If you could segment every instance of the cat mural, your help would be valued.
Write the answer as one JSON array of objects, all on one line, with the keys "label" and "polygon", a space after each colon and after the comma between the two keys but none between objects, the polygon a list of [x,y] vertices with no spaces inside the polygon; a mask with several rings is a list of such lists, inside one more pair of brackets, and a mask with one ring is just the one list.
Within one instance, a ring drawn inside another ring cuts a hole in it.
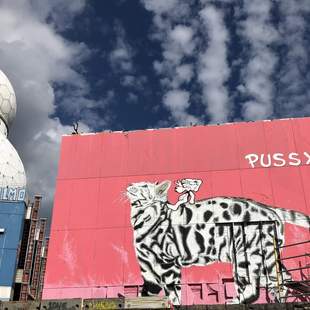
[{"label": "cat mural", "polygon": [[[174,205],[169,202],[167,197],[171,182],[165,181],[159,184],[147,182],[134,183],[127,187],[127,195],[131,204],[131,222],[134,232],[135,249],[144,282],[142,290],[142,296],[156,295],[163,289],[173,304],[177,305],[181,304],[181,269],[192,266],[203,266],[218,262],[232,263],[234,280],[237,296],[231,303],[251,303],[259,298],[259,287],[266,286],[277,302],[277,282],[276,263],[274,253],[274,241],[279,246],[284,245],[284,221],[304,227],[310,227],[310,217],[299,212],[276,208],[246,198],[230,197],[216,197],[195,201],[193,192],[197,191],[201,184],[200,180],[184,179],[183,183],[179,181],[175,189],[178,193],[183,193],[179,201]],[[291,280],[291,275],[282,265],[282,280]],[[283,286],[281,294],[284,297],[287,292]],[[262,229],[261,223],[270,223]]]}]

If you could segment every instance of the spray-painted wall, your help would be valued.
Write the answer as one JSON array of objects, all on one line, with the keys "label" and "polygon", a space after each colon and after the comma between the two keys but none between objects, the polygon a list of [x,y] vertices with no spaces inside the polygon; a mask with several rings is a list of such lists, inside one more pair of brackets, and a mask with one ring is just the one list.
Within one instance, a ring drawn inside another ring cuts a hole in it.
[{"label": "spray-painted wall", "polygon": [[[67,136],[63,137],[57,184],[43,298],[84,298],[128,296],[159,294],[167,294],[174,304],[274,301],[278,296],[279,277],[276,271],[274,243],[278,246],[309,239],[310,189],[310,118],[298,119],[169,129]],[[307,271],[286,271],[307,263],[306,257],[286,261],[282,271],[284,280],[298,280],[307,276]],[[296,255],[309,251],[309,246],[304,244],[293,248],[286,248],[281,252],[282,256]]]},{"label": "spray-painted wall", "polygon": [[10,300],[12,288],[15,278],[17,259],[18,250],[21,238],[22,231],[25,212],[25,204],[23,201],[17,202],[0,201],[0,300]]}]

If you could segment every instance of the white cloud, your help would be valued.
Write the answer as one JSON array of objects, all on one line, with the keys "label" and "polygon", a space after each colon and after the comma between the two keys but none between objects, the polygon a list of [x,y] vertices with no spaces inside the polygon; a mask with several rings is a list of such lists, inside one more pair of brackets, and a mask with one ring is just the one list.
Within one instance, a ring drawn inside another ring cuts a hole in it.
[{"label": "white cloud", "polygon": [[32,4],[32,8],[43,23],[48,18],[53,25],[54,28],[61,30],[71,27],[71,24],[76,15],[80,13],[84,10],[86,4],[86,0],[76,0],[72,1],[56,0],[29,0]]},{"label": "white cloud", "polygon": [[[109,60],[114,74],[118,75],[120,80],[120,84],[128,89],[137,90],[142,91],[147,81],[147,77],[145,75],[139,74],[139,70],[135,67],[134,62],[135,49],[131,45],[126,38],[126,33],[124,28],[119,21],[115,22],[114,30],[116,39],[114,48],[109,54]],[[128,97],[129,102],[134,102],[133,95]]]},{"label": "white cloud", "polygon": [[[51,6],[49,1],[40,1],[40,8],[37,7],[38,3],[21,0],[17,2],[8,0],[0,3],[0,68],[7,74],[13,85],[17,98],[17,116],[14,124],[10,132],[10,138],[21,156],[26,169],[28,184],[28,190],[30,194],[41,193],[44,198],[43,206],[45,206],[43,212],[46,216],[51,206],[53,197],[59,152],[60,134],[71,133],[72,129],[61,124],[59,119],[51,116],[55,111],[55,92],[54,83],[65,83],[81,94],[81,101],[88,92],[88,84],[84,79],[75,69],[75,63],[89,53],[83,44],[74,44],[63,39],[55,30],[53,23],[47,24],[43,18],[56,14],[50,12]],[[78,1],[75,6],[69,5],[68,11],[62,13],[73,18],[75,13],[83,9],[83,1]],[[88,130],[86,125],[83,130]]]},{"label": "white cloud", "polygon": [[131,55],[127,47],[125,46],[120,46],[122,45],[118,46],[111,52],[110,57],[111,61],[114,66],[119,66],[121,70],[126,71],[131,71],[133,67],[132,64],[131,59]]},{"label": "white cloud", "polygon": [[225,26],[222,13],[212,5],[207,4],[200,14],[207,31],[208,39],[208,45],[206,51],[200,54],[199,59],[199,71],[198,76],[203,89],[203,96],[202,100],[206,107],[206,111],[210,117],[210,121],[214,123],[223,122],[227,121],[231,112],[231,107],[229,104],[228,92],[225,85],[230,73],[227,61],[227,43],[229,39],[228,32]]},{"label": "white cloud", "polygon": [[244,3],[244,11],[247,17],[245,21],[241,23],[241,34],[250,45],[250,51],[246,51],[249,55],[249,60],[246,66],[242,71],[244,91],[243,95],[252,98],[243,104],[243,117],[248,120],[267,119],[273,116],[273,108],[275,91],[272,79],[278,60],[278,58],[270,46],[278,40],[278,34],[275,28],[271,22],[271,16],[272,2],[269,0],[254,0]]},{"label": "white cloud", "polygon": [[195,117],[191,115],[186,112],[190,105],[190,93],[186,91],[177,89],[173,89],[175,90],[171,90],[166,93],[163,99],[164,105],[170,110],[172,115],[177,122],[178,120],[178,124],[185,125],[195,124],[199,122],[199,120]]},{"label": "white cloud", "polygon": [[[141,0],[146,9],[150,11],[154,14],[153,18],[154,30],[151,34],[151,38],[160,42],[162,49],[162,61],[157,60],[153,62],[153,66],[156,73],[161,77],[160,81],[163,88],[163,103],[165,107],[169,109],[172,117],[172,121],[177,122],[178,125],[183,125],[191,123],[199,123],[200,119],[189,113],[190,102],[189,97],[189,92],[185,89],[191,81],[194,75],[194,71],[193,64],[188,61],[186,57],[192,57],[196,48],[195,31],[195,27],[191,24],[192,20],[189,17],[190,11],[190,2],[174,0],[161,1]],[[172,104],[172,99],[177,100],[176,104]],[[162,120],[158,122],[162,124],[166,122]]]},{"label": "white cloud", "polygon": [[[150,37],[161,44],[162,54],[153,63],[154,70],[160,77],[163,96],[174,90],[188,91],[197,108],[197,99],[200,95],[210,122],[223,122],[235,119],[253,120],[277,117],[302,116],[310,115],[310,107],[308,103],[310,98],[310,76],[308,68],[310,64],[308,42],[309,23],[307,21],[310,10],[309,0],[256,0],[246,1],[224,0],[205,0],[195,1],[174,1],[141,0],[147,10],[153,12],[153,26]],[[240,77],[240,83],[235,90],[230,89]],[[225,21],[227,17],[231,18],[229,22],[227,28]],[[175,119],[176,116],[171,105],[171,114]],[[231,58],[238,54],[237,60]],[[236,115],[240,110],[241,105],[241,115]],[[191,112],[196,109],[186,109]]]},{"label": "white cloud", "polygon": [[155,0],[157,1],[151,0],[142,0],[143,3],[146,9],[153,12],[157,14],[160,14],[169,12],[177,6],[178,0]]},{"label": "white cloud", "polygon": [[310,76],[307,69],[310,65],[309,50],[309,42],[305,40],[307,31],[309,31],[309,23],[306,19],[306,14],[310,14],[310,4],[308,0],[291,0],[289,1],[278,1],[280,8],[280,12],[282,17],[279,30],[285,53],[283,53],[283,62],[284,64],[278,74],[279,83],[276,111],[276,115],[284,117],[293,116],[299,116],[310,115],[310,90],[309,86],[310,82]]},{"label": "white cloud", "polygon": [[179,85],[186,82],[190,82],[194,75],[193,69],[193,65],[188,64],[184,64],[179,66],[176,68],[176,78],[178,82],[177,84]]},{"label": "white cloud", "polygon": [[125,75],[121,77],[121,81],[120,81],[122,86],[127,87],[133,89],[143,90],[143,88],[145,84],[147,81],[147,77],[143,75],[134,75],[128,74],[130,75]]},{"label": "white cloud", "polygon": [[[189,93],[188,87],[195,85],[195,91],[197,88],[197,77],[201,85],[203,91],[202,98],[203,103],[206,107],[206,113],[209,117],[211,122],[223,122],[228,120],[232,109],[229,103],[228,92],[225,85],[229,77],[230,72],[227,59],[227,44],[229,40],[228,32],[224,22],[224,17],[220,10],[208,2],[203,2],[204,8],[200,13],[201,19],[204,23],[199,23],[195,17],[197,15],[191,6],[190,2],[178,1],[167,4],[169,9],[160,9],[155,6],[156,1],[142,1],[145,5],[147,9],[154,13],[154,20],[155,30],[152,34],[152,38],[161,41],[163,61],[156,60],[153,64],[156,73],[160,75],[164,93],[163,98],[165,106],[167,106],[167,98],[172,98],[171,93],[184,91],[182,102],[186,102],[190,106],[191,102],[185,100],[184,93]],[[184,115],[181,116],[178,109],[178,104],[175,105],[169,104],[169,108],[172,116],[177,122],[184,122],[184,116],[186,114],[188,118],[195,118],[197,122],[201,116],[196,117],[188,112],[188,108],[183,110]],[[208,38],[208,47],[204,52],[200,52],[201,48],[201,43],[206,39],[202,37],[197,37],[202,33]]]},{"label": "white cloud", "polygon": [[132,75],[126,75],[122,78],[121,83],[124,86],[128,86],[132,87],[133,86],[135,81],[135,77]]},{"label": "white cloud", "polygon": [[128,95],[128,100],[130,103],[134,103],[134,104],[138,103],[138,96],[131,92],[129,92]]},{"label": "white cloud", "polygon": [[[165,61],[164,67],[166,70],[170,70],[171,77],[173,78],[176,68],[181,65],[185,57],[192,55],[195,48],[194,31],[192,27],[179,24],[173,27],[168,24],[165,30],[165,36],[161,38],[162,42],[163,53],[164,63]],[[161,36],[164,34],[160,30]]]},{"label": "white cloud", "polygon": [[177,25],[171,30],[170,35],[171,40],[176,44],[176,48],[178,49],[182,49],[182,50],[185,54],[189,54],[192,53],[194,46],[192,39],[193,39],[193,29],[190,27],[182,25]]},{"label": "white cloud", "polygon": [[120,24],[121,23],[116,23],[115,27],[116,39],[115,48],[111,51],[110,56],[110,61],[113,68],[120,71],[121,72],[133,72],[134,67],[133,64],[132,58],[134,53],[133,50],[126,40],[125,37],[125,32],[123,28]]},{"label": "white cloud", "polygon": [[[30,193],[41,192],[50,203],[52,201],[59,147],[59,135],[73,131],[70,127],[62,125],[58,118],[53,118],[56,108],[87,125],[83,129],[103,127],[107,120],[96,113],[97,108],[103,108],[115,99],[115,93],[111,90],[100,102],[89,98],[90,87],[84,77],[78,71],[78,66],[90,53],[86,46],[68,41],[60,35],[59,31],[72,26],[72,22],[85,8],[85,0],[64,1],[60,0],[1,0],[0,5],[0,67],[9,77],[16,91],[18,108],[16,120],[9,136],[19,151],[27,169],[29,189]],[[141,0],[146,9],[153,14],[153,27],[150,36],[159,43],[162,50],[161,56],[153,63],[155,72],[159,75],[162,87],[162,104],[169,112],[163,123],[168,120],[181,125],[200,122],[205,116],[194,116],[192,103],[197,102],[202,87],[202,103],[211,122],[224,122],[230,119],[233,109],[233,103],[229,103],[229,95],[227,87],[231,73],[227,59],[230,35],[224,21],[225,10],[216,3],[231,4],[235,6],[236,11],[240,10],[239,4],[229,0],[214,1],[200,0],[200,6],[192,6],[193,1],[167,0]],[[274,1],[268,0],[243,1],[244,5],[239,13],[247,18],[241,22],[237,19],[230,22],[238,24],[240,44],[249,44],[249,50],[245,47],[243,60],[234,62],[241,70],[241,83],[237,88],[241,97],[246,98],[242,108],[242,119],[258,119],[279,116],[303,115],[310,112],[309,104],[310,94],[310,76],[306,69],[309,64],[309,52],[305,40],[308,25],[304,14],[310,12],[309,0],[278,0],[280,19],[278,31],[271,18]],[[124,28],[118,23],[115,27],[115,45],[108,57],[112,66],[120,75],[120,83],[126,87],[142,89],[147,81],[146,76],[138,76],[134,63],[135,51],[127,40]],[[277,94],[274,79],[279,59],[273,48],[274,43],[283,47],[283,65],[277,76]],[[128,101],[137,103],[138,97],[133,90],[128,88]],[[55,87],[56,84],[69,86],[64,89]],[[208,42],[206,48],[202,50],[204,41]],[[56,106],[55,97],[60,98]],[[198,10],[202,7],[200,16]]]},{"label": "white cloud", "polygon": [[254,120],[263,119],[267,119],[267,115],[271,115],[272,113],[272,107],[269,105],[267,106],[260,103],[256,101],[251,101],[249,100],[243,104],[243,114],[246,118],[248,120]]},{"label": "white cloud", "polygon": [[184,110],[188,108],[190,104],[189,102],[189,98],[190,96],[189,92],[181,90],[172,90],[168,92],[167,92],[164,98],[164,104],[172,110]]}]

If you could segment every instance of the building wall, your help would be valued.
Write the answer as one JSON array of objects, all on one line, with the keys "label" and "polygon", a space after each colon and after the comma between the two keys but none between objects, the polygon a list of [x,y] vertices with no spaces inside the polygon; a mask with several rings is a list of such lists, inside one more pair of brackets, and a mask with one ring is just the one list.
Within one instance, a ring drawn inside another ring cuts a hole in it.
[{"label": "building wall", "polygon": [[[135,296],[141,291],[145,277],[164,285],[176,278],[175,271],[179,268],[181,272],[181,290],[179,302],[183,304],[216,303],[232,302],[238,295],[238,273],[240,278],[261,279],[261,286],[253,301],[262,303],[272,299],[271,292],[266,292],[262,280],[267,278],[276,285],[273,243],[273,225],[269,222],[275,223],[279,244],[287,244],[309,239],[310,189],[310,118],[230,124],[217,126],[201,126],[185,128],[63,136],[57,182],[43,298],[47,299],[80,297],[85,298],[128,296]],[[155,204],[145,205],[143,211],[137,211],[140,205],[131,206],[126,193],[132,183],[144,182],[155,191]],[[203,182],[190,194],[178,189],[177,181],[184,179],[198,180]],[[310,249],[306,244],[284,249],[280,255],[301,254]],[[144,262],[136,257],[140,246],[139,235],[147,248],[155,240]],[[164,278],[160,260],[164,257],[171,259],[166,265],[171,267],[170,279]],[[285,262],[287,268],[292,269],[306,262],[306,257]],[[307,275],[306,269],[302,275],[299,271],[290,273],[295,280]],[[243,294],[248,294],[255,287],[240,287]],[[262,275],[265,262],[271,271],[266,276]],[[274,209],[288,209],[278,218]],[[151,272],[160,273],[160,280],[155,280]],[[169,217],[160,223],[155,221],[160,217]],[[158,205],[161,209],[160,216],[156,212]],[[223,230],[216,224],[225,224]],[[235,254],[239,263],[233,263]],[[247,245],[247,249],[242,250],[242,244]],[[232,249],[233,245],[237,250],[237,255]]]},{"label": "building wall", "polygon": [[10,300],[12,288],[15,278],[16,267],[18,250],[21,238],[23,223],[25,212],[25,202],[10,202],[0,201],[0,229],[2,232],[0,235],[0,300]]}]

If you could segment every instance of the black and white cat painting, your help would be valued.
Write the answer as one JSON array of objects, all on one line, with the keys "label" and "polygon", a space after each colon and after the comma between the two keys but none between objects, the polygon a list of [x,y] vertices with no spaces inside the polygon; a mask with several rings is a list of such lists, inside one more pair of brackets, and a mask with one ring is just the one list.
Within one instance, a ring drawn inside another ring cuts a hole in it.
[{"label": "black and white cat painting", "polygon": [[[159,183],[143,182],[131,184],[127,187],[127,196],[131,204],[131,222],[134,232],[135,249],[144,282],[142,296],[156,295],[163,289],[173,304],[177,305],[181,304],[181,269],[192,266],[203,266],[218,262],[227,262],[233,265],[234,279],[237,295],[233,303],[251,303],[259,298],[259,287],[266,286],[276,299],[278,295],[275,253],[275,244],[279,246],[284,244],[284,223],[287,222],[309,228],[310,217],[299,212],[272,207],[250,199],[237,197],[213,197],[195,201],[195,195],[203,181],[192,179],[185,179],[177,181],[175,191],[182,194],[176,204],[171,204],[168,200],[168,191],[171,185],[170,180]],[[283,281],[291,279],[290,273],[282,266]],[[286,293],[286,288],[280,292],[283,297]]]}]

